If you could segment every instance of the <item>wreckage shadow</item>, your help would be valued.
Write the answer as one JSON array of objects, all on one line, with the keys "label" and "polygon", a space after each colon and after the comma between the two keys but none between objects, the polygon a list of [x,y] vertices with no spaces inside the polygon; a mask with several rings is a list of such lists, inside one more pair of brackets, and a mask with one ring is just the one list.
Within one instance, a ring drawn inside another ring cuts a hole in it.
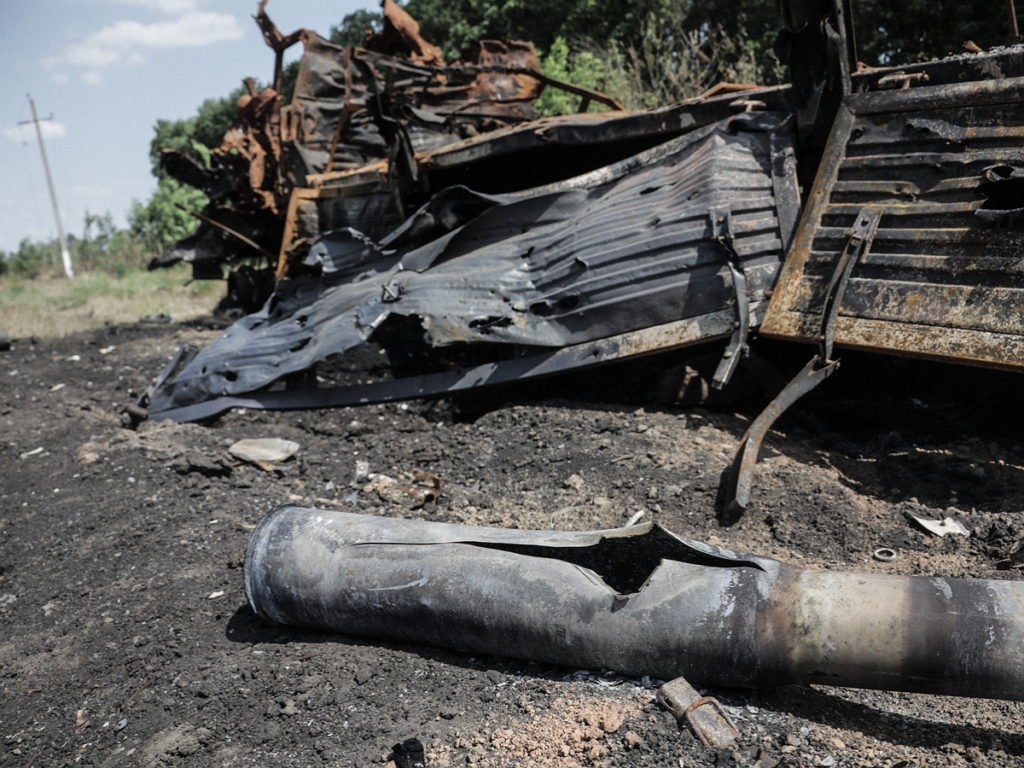
[{"label": "wreckage shadow", "polygon": [[842,371],[825,385],[826,392],[807,398],[806,415],[818,427],[808,435],[806,422],[796,429],[785,452],[799,460],[814,464],[826,463],[838,472],[841,482],[859,492],[895,504],[913,498],[927,506],[940,509],[949,506],[953,497],[958,508],[997,513],[1018,510],[1014,501],[1024,490],[1024,460],[1015,426],[1024,415],[1019,396],[1020,374],[914,360],[850,354]]},{"label": "wreckage shadow", "polygon": [[[797,463],[834,472],[840,483],[858,493],[897,505],[913,499],[925,506],[941,510],[949,506],[992,513],[1017,512],[1015,501],[1024,491],[1024,456],[1015,427],[1024,417],[1024,405],[1019,397],[1020,374],[931,362],[844,351],[841,371],[786,410],[772,426],[760,450],[758,465],[773,455],[784,455]],[[721,525],[728,526],[737,522],[743,513],[727,508],[733,492],[733,470],[723,472],[714,508]],[[770,348],[772,358],[787,367],[792,365],[797,352]],[[762,482],[761,470],[754,468],[754,489]],[[743,414],[753,419],[761,408]]]},{"label": "wreckage shadow", "polygon": [[[857,731],[888,743],[914,748],[938,749],[950,743],[987,750],[1000,750],[1011,756],[1024,756],[1024,734],[964,722],[952,723],[933,720],[918,716],[896,713],[868,704],[848,700],[839,693],[815,687],[791,687],[761,692],[756,703],[763,709],[795,716],[826,726]],[[719,694],[722,701],[734,706],[745,706],[751,701],[730,692]],[[972,708],[972,699],[959,699],[965,712]],[[906,694],[923,699],[927,694]],[[1015,702],[1006,702],[1010,706],[1020,706]],[[880,692],[880,695],[891,695],[892,692]]]},{"label": "wreckage shadow", "polygon": [[[823,725],[860,731],[884,742],[915,748],[940,748],[949,743],[991,749],[997,748],[1012,756],[1024,756],[1024,735],[994,728],[964,723],[952,724],[886,711],[872,705],[848,700],[839,694],[813,687],[790,686],[784,688],[748,693],[724,688],[707,691],[729,706],[742,707],[754,703],[764,710],[793,716]],[[247,604],[239,607],[229,620],[225,631],[228,641],[245,644],[329,643],[341,646],[395,650],[466,669],[499,669],[505,673],[553,681],[563,681],[575,670],[550,664],[496,656],[474,656],[431,646],[372,640],[332,632],[270,624],[260,619]]]}]

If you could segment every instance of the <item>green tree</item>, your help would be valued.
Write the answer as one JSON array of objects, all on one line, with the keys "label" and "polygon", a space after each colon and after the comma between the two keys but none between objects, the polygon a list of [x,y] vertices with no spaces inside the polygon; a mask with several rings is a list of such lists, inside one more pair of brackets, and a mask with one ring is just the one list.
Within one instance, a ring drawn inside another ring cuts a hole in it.
[{"label": "green tree", "polygon": [[[420,22],[423,35],[440,46],[448,58],[455,58],[471,41],[482,38],[524,39],[533,42],[541,52],[544,71],[549,75],[608,92],[630,107],[654,106],[693,96],[721,80],[768,83],[779,82],[782,74],[772,51],[779,17],[774,0],[743,0],[738,9],[734,0],[534,0],[409,0],[406,7]],[[567,107],[573,99],[548,91],[542,97],[540,108],[544,115]]]},{"label": "green tree", "polygon": [[162,176],[152,197],[145,203],[134,201],[129,216],[129,226],[132,233],[154,250],[163,250],[178,240],[186,237],[194,231],[196,224],[195,217],[190,213],[200,211],[207,202],[206,194],[167,176]]},{"label": "green tree", "polygon": [[[565,38],[556,38],[548,52],[541,60],[541,70],[546,76],[583,87],[603,92],[617,99],[627,107],[641,106],[640,101],[634,97],[643,95],[631,92],[624,60],[619,50],[611,45],[602,50],[585,49],[573,51]],[[548,115],[577,112],[581,97],[553,87],[544,88],[536,104],[537,111],[541,116]],[[592,111],[603,111],[608,108],[594,101],[591,105]]]},{"label": "green tree", "polygon": [[558,38],[563,38],[575,49],[577,41],[586,40],[598,45],[624,39],[638,17],[638,9],[644,4],[622,0],[471,0],[409,0],[405,7],[420,22],[422,35],[441,47],[447,59],[455,60],[470,43],[480,39],[520,39],[532,42],[542,51],[548,51]]},{"label": "green tree", "polygon": [[8,255],[5,261],[7,270],[10,274],[33,279],[39,276],[43,269],[48,265],[57,263],[58,253],[58,248],[55,240],[48,243],[35,242],[26,237],[20,241],[17,250]]},{"label": "green tree", "polygon": [[145,203],[134,201],[129,216],[130,233],[155,250],[162,250],[180,239],[189,235],[195,228],[195,219],[190,213],[199,211],[209,202],[205,194],[170,177],[161,167],[161,156],[164,149],[174,149],[187,155],[204,167],[209,167],[212,149],[220,145],[224,135],[235,118],[238,98],[246,91],[242,85],[224,97],[203,100],[194,115],[180,120],[157,120],[150,146],[151,169],[158,182],[153,196]]},{"label": "green tree", "polygon": [[897,3],[886,0],[856,0],[853,5],[854,22],[860,60],[871,66],[908,64],[963,51],[962,45],[968,39],[985,48],[1011,43],[1006,3],[994,3],[988,0],[907,0]]},{"label": "green tree", "polygon": [[360,9],[345,16],[339,25],[330,27],[329,40],[337,45],[358,47],[363,44],[366,34],[370,31],[375,32],[380,30],[383,18],[380,13],[364,9]]},{"label": "green tree", "polygon": [[158,120],[154,128],[154,135],[150,145],[150,160],[153,174],[159,179],[165,175],[160,165],[161,150],[172,149],[183,152],[205,166],[209,165],[210,151],[221,144],[224,135],[236,116],[236,104],[240,96],[246,92],[244,86],[240,86],[224,97],[204,100],[199,106],[195,115],[179,120]]}]

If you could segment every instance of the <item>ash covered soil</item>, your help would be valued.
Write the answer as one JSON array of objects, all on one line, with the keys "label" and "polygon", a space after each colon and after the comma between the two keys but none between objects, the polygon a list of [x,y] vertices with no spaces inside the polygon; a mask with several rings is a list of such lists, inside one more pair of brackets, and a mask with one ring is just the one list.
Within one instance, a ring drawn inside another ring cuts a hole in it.
[{"label": "ash covered soil", "polygon": [[[423,741],[428,766],[726,766],[759,760],[762,766],[1024,766],[1024,727],[1019,703],[819,687],[750,692],[712,689],[744,732],[743,754],[715,754],[653,702],[656,681],[270,626],[253,617],[243,596],[242,563],[248,536],[262,516],[279,504],[299,503],[377,514],[520,528],[590,529],[619,526],[639,511],[684,536],[813,568],[1019,579],[1024,573],[1004,566],[1024,533],[1024,450],[1020,438],[1019,378],[868,357],[850,357],[841,373],[773,430],[762,453],[750,511],[735,526],[720,527],[714,514],[720,474],[761,400],[692,407],[636,401],[648,372],[639,365],[463,400],[301,413],[233,412],[210,426],[145,422],[136,432],[122,427],[119,412],[183,342],[208,343],[217,331],[202,325],[119,327],[48,342],[17,341],[0,363],[0,766],[385,766],[393,745],[411,737]],[[426,506],[355,478],[357,461],[391,478],[419,468],[443,479],[442,497]],[[275,472],[233,461],[226,450],[236,439],[280,436],[300,443],[299,455]],[[910,525],[906,511],[942,518],[951,507],[971,530],[971,537],[934,538]],[[871,558],[878,546],[896,550],[892,563]]]}]

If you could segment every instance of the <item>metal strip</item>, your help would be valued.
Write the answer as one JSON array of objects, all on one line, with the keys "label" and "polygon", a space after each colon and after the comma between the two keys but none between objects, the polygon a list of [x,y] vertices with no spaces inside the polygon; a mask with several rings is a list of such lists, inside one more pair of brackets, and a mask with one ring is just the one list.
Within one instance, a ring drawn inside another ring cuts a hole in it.
[{"label": "metal strip", "polygon": [[[361,405],[443,395],[480,387],[534,379],[567,371],[584,369],[617,360],[634,358],[727,336],[733,324],[734,314],[730,309],[713,313],[529,356],[453,371],[430,374],[377,383],[319,389],[263,392],[234,397],[221,397],[192,405],[150,413],[151,419],[167,419],[183,422],[211,419],[235,407],[261,410],[303,410]],[[754,322],[758,322],[763,311],[763,302],[750,307]]]},{"label": "metal strip", "polygon": [[858,215],[848,234],[848,238],[826,290],[823,307],[819,356],[823,363],[831,362],[835,333],[835,325],[839,310],[853,267],[869,250],[876,234],[883,210],[879,208],[865,208]]},{"label": "metal strip", "polygon": [[736,316],[732,336],[712,379],[712,387],[721,390],[729,383],[739,363],[740,358],[749,354],[749,348],[747,343],[749,328],[749,298],[746,278],[740,257],[735,247],[731,212],[728,205],[710,207],[709,214],[711,234],[719,249],[724,253],[731,276],[735,305]]},{"label": "metal strip", "polygon": [[727,525],[736,522],[749,503],[754,471],[761,445],[768,431],[774,423],[788,408],[834,373],[840,363],[836,360],[819,367],[819,358],[816,354],[795,377],[788,383],[751,424],[741,440],[739,449],[732,463],[723,476],[723,486],[726,501],[720,513],[720,522]]},{"label": "metal strip", "polygon": [[910,90],[865,92],[850,95],[846,100],[846,106],[856,115],[880,114],[928,109],[955,108],[967,105],[976,106],[1004,103],[1014,103],[1024,100],[1024,77],[1011,78],[917,87]]}]

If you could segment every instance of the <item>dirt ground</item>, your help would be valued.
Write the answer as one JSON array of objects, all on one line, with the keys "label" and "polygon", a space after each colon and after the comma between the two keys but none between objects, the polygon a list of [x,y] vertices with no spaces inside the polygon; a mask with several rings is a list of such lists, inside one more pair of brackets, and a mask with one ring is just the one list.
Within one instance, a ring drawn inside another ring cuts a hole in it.
[{"label": "dirt ground", "polygon": [[[145,422],[137,432],[122,428],[118,412],[153,377],[182,342],[205,343],[217,332],[206,325],[120,326],[54,341],[18,340],[0,364],[0,766],[385,766],[393,745],[413,737],[423,741],[428,766],[726,766],[759,760],[761,766],[1024,766],[1024,710],[1016,703],[818,687],[753,692],[714,690],[743,731],[744,753],[716,755],[654,704],[654,681],[273,627],[253,618],[242,594],[242,560],[248,536],[261,517],[278,504],[295,503],[456,522],[536,528],[582,529],[618,526],[639,511],[684,536],[809,567],[1020,579],[1024,572],[1002,567],[1024,535],[1024,471],[1019,378],[853,355],[838,376],[773,431],[764,449],[751,509],[736,526],[721,527],[714,516],[719,476],[758,402],[697,407],[623,401],[647,368],[607,369],[604,374],[469,399],[468,403],[401,404],[325,412],[231,413],[209,427]],[[424,508],[355,481],[357,460],[390,477],[417,467],[442,477],[443,496]],[[300,443],[299,456],[274,473],[231,460],[226,447],[245,437],[284,437]],[[934,538],[908,524],[906,510],[938,517],[952,508],[971,530],[971,537]],[[894,562],[877,562],[871,554],[882,545],[898,552]]]}]

